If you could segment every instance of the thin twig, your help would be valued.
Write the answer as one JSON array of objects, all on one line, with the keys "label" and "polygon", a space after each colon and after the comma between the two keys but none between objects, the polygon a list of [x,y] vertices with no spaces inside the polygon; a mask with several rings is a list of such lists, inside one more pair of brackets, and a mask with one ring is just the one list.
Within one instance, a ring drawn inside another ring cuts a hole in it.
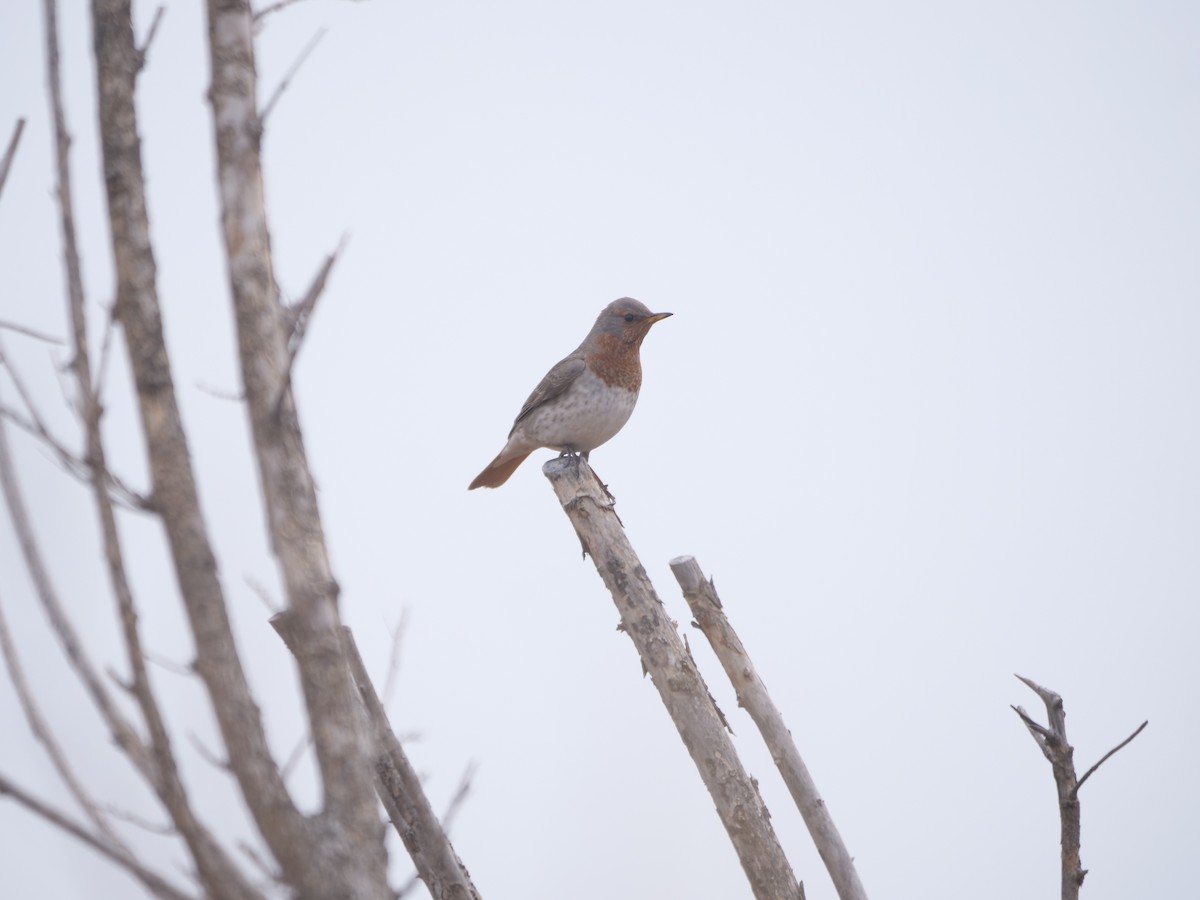
[{"label": "thin twig", "polygon": [[101,343],[99,363],[97,367],[94,391],[97,400],[104,395],[105,381],[109,368],[108,364],[111,357],[112,338],[116,327],[115,310],[115,302],[106,309],[106,317],[105,328]]},{"label": "thin twig", "polygon": [[[32,401],[20,377],[0,352],[0,367],[6,368],[31,415],[28,419],[6,405],[0,404],[0,418],[6,419],[22,430],[40,440],[50,451],[63,470],[81,482],[88,482],[90,469],[87,462],[66,448],[64,444],[51,433],[35,407],[30,405]],[[152,501],[129,487],[121,478],[106,470],[104,474],[108,489],[112,492],[114,500],[128,510],[149,511],[153,509]]]},{"label": "thin twig", "polygon": [[6,321],[0,320],[0,329],[8,330],[28,336],[44,342],[56,345],[62,345],[66,342],[61,339],[51,336],[23,325]]},{"label": "thin twig", "polygon": [[166,10],[161,4],[156,10],[143,43],[136,50],[136,68],[139,73],[145,67],[148,51],[156,35],[160,23]]},{"label": "thin twig", "polygon": [[107,815],[152,834],[167,837],[176,837],[176,831],[173,825],[166,823],[155,823],[138,816],[131,812],[119,808],[107,803],[104,808]]},{"label": "thin twig", "polygon": [[6,618],[0,607],[0,654],[4,659],[14,689],[34,736],[42,743],[51,762],[65,785],[95,827],[100,837],[116,850],[128,856],[132,853],[112,828],[101,809],[76,775],[59,743],[51,731],[26,680],[23,667],[11,637]]},{"label": "thin twig", "polygon": [[281,772],[285,780],[289,780],[292,773],[295,767],[303,757],[305,752],[311,745],[311,736],[305,734],[296,744],[281,768]]},{"label": "thin twig", "polygon": [[333,252],[327,256],[317,273],[304,297],[287,311],[292,315],[292,333],[288,343],[288,357],[278,390],[272,405],[273,417],[278,419],[285,396],[290,387],[294,363],[302,345],[318,301],[321,297],[331,271],[339,256],[343,252],[349,236],[344,234]]},{"label": "thin twig", "polygon": [[8,795],[27,809],[86,844],[108,859],[129,872],[157,896],[166,900],[189,900],[190,896],[171,885],[161,876],[140,864],[136,858],[126,855],[88,831],[76,822],[25,791],[7,777],[0,775],[0,795]]},{"label": "thin twig", "polygon": [[1104,755],[1100,760],[1087,770],[1083,776],[1079,778],[1075,788],[1076,794],[1087,779],[1107,760],[1137,737],[1148,724],[1148,720],[1146,720],[1128,737]]},{"label": "thin twig", "polygon": [[301,0],[277,0],[277,2],[273,3],[254,13],[253,18],[254,25],[256,29],[261,27],[261,22],[266,16],[280,11],[300,1]]},{"label": "thin twig", "polygon": [[394,629],[390,629],[392,641],[385,678],[383,694],[383,704],[385,708],[389,706],[394,690],[399,670],[400,656],[400,648],[408,623],[408,607],[402,607],[399,620]]},{"label": "thin twig", "polygon": [[121,712],[110,695],[65,609],[52,582],[31,524],[18,480],[12,467],[6,429],[0,416],[0,484],[36,594],[69,661],[80,678],[118,745],[127,755],[136,768],[152,783],[157,779],[156,769],[145,744],[132,725]]},{"label": "thin twig", "polygon": [[265,127],[266,122],[275,105],[289,85],[292,79],[326,33],[326,29],[320,29],[304,48],[287,72],[260,112],[258,122],[260,130]]},{"label": "thin twig", "polygon": [[0,193],[2,193],[12,161],[15,157],[16,151],[24,128],[25,122],[25,118],[19,118],[16,123],[13,134],[3,157],[0,161]]},{"label": "thin twig", "polygon": [[196,389],[213,397],[222,400],[233,402],[242,402],[245,398],[244,392],[228,390],[214,387],[202,382],[197,382],[195,385]]},{"label": "thin twig", "polygon": [[225,771],[231,771],[231,766],[229,762],[220,758],[219,756],[208,748],[194,732],[189,732],[188,737],[197,753],[207,762],[215,768]]},{"label": "thin twig", "polygon": [[143,650],[143,656],[146,661],[158,667],[174,674],[190,678],[195,677],[196,673],[194,667],[190,665],[173,661],[147,651]]},{"label": "thin twig", "polygon": [[273,616],[281,612],[281,610],[271,596],[267,588],[251,576],[246,576],[246,582],[253,592],[260,600],[268,612]]},{"label": "thin twig", "polygon": [[441,820],[444,828],[448,835],[451,830],[452,824],[457,814],[462,807],[470,791],[472,782],[478,767],[477,763],[472,762],[467,765],[460,780],[459,784],[446,807]]}]

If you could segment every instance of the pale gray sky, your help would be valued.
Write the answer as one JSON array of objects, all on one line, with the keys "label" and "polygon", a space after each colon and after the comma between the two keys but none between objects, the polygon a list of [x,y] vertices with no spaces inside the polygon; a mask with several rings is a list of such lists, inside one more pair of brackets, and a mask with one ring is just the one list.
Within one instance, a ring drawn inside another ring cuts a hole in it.
[{"label": "pale gray sky", "polygon": [[[520,403],[549,366],[578,343],[603,305],[622,294],[676,314],[647,337],[643,397],[630,425],[592,457],[667,608],[685,626],[689,617],[666,562],[688,552],[715,578],[727,609],[784,714],[874,897],[993,899],[1057,894],[1058,820],[1050,769],[1008,704],[1042,711],[1015,671],[1062,692],[1081,771],[1142,722],[1151,726],[1082,791],[1087,900],[1187,896],[1199,834],[1200,408],[1200,7],[1193,3],[986,4],[342,3],[310,0],[268,20],[259,45],[265,97],[319,27],[330,30],[269,119],[265,147],[278,279],[295,297],[346,230],[352,234],[299,361],[295,382],[346,614],[373,669],[383,677],[391,627],[406,608],[410,622],[392,715],[440,808],[470,761],[480,765],[453,839],[485,898],[722,900],[750,894],[701,784],[553,495],[534,456],[500,491],[467,493],[466,484],[498,450]],[[236,390],[230,307],[218,243],[202,4],[169,2],[138,93],[161,295],[187,423],[245,659],[281,757],[302,735],[291,665],[247,579],[277,594],[240,407],[202,389]],[[27,131],[0,205],[0,318],[65,335],[39,3],[23,0],[0,13],[0,134],[24,115]],[[158,819],[61,663],[0,515],[0,593],[56,728],[84,773],[118,806]],[[122,668],[87,496],[27,440],[14,435],[24,481],[62,592],[105,661]],[[86,281],[98,330],[112,281],[99,176],[87,4],[62,0],[62,40]],[[8,802],[0,802],[0,857],[11,897],[118,897],[137,893],[129,879]],[[698,633],[686,630],[811,900],[834,896],[797,813]],[[157,657],[186,664],[191,653],[156,522],[126,517],[147,640]],[[230,782],[190,749],[187,733],[218,746],[198,683],[158,669],[202,813],[233,834],[247,829]],[[58,803],[67,802],[0,680],[1,770]],[[137,485],[146,475],[120,352],[107,379],[113,465]],[[75,438],[46,347],[5,332],[2,340],[60,429]],[[165,868],[183,858],[171,842],[133,830],[134,839]],[[136,5],[144,29],[154,4]]]}]

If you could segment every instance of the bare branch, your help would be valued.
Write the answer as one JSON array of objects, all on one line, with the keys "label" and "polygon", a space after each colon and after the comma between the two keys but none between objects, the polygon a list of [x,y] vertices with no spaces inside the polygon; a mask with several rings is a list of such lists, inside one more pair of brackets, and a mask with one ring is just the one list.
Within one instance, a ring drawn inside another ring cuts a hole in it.
[{"label": "bare branch", "polygon": [[746,771],[712,701],[703,678],[665,610],[613,510],[611,496],[582,457],[566,456],[550,460],[542,467],[586,552],[590,555],[621,616],[622,630],[630,637],[715,805],[756,898],[774,900],[803,897],[804,893],[785,856],[756,785]]},{"label": "bare branch", "polygon": [[453,822],[471,790],[471,785],[478,767],[473,761],[466,767],[455,791],[446,807],[441,819],[444,830],[449,833]]},{"label": "bare branch", "polygon": [[51,336],[28,327],[15,323],[0,320],[0,329],[8,330],[28,336],[44,342],[56,345],[63,345],[65,342],[61,339]]},{"label": "bare branch", "polygon": [[866,900],[867,896],[851,856],[797,748],[791,733],[757,673],[741,640],[726,617],[713,582],[705,579],[697,561],[690,555],[671,560],[670,565],[695,619],[695,624],[706,637],[736,692],[739,704],[745,708],[759,730],[800,812],[841,900]]},{"label": "bare branch", "polygon": [[[85,482],[90,480],[93,466],[65,447],[64,443],[50,432],[21,376],[9,362],[0,347],[0,367],[6,369],[31,418],[27,419],[8,407],[0,405],[0,418],[7,418],[23,430],[39,439],[50,451],[63,469],[78,480]],[[152,509],[151,501],[128,486],[123,480],[104,468],[102,474],[104,486],[116,495],[117,500],[130,509],[146,511]]]},{"label": "bare branch", "polygon": [[[394,732],[367,672],[350,629],[343,627],[342,634],[345,645],[345,656],[360,702],[351,707],[365,723],[364,731],[369,731],[374,752],[375,790],[421,877],[433,897],[453,897],[462,900],[478,900],[478,894],[467,872],[432,809],[417,775]],[[297,615],[289,610],[274,617],[269,621],[294,655],[298,650]]]},{"label": "bare branch", "polygon": [[0,606],[0,655],[4,658],[12,684],[34,736],[42,743],[51,762],[69,791],[91,821],[101,839],[117,851],[127,856],[132,853],[111,827],[102,810],[76,775],[61,747],[43,716],[25,677],[23,668],[12,640],[5,616]]},{"label": "bare branch", "polygon": [[326,29],[320,29],[303,49],[272,94],[260,112],[258,125],[260,132],[265,126],[267,120],[274,107],[300,68],[326,34]]},{"label": "bare branch", "polygon": [[2,159],[0,159],[0,193],[2,193],[12,161],[15,157],[16,152],[25,124],[25,118],[19,118],[16,123],[13,133],[5,153]]},{"label": "bare branch", "polygon": [[147,748],[131,724],[117,708],[70,620],[51,580],[31,525],[19,484],[12,467],[6,429],[0,416],[0,485],[34,587],[54,631],[68,659],[106,723],[117,745],[124,751],[136,768],[153,784],[158,775]]},{"label": "bare branch", "polygon": [[389,896],[386,855],[371,770],[370,740],[353,701],[354,683],[346,664],[338,603],[339,590],[329,558],[318,499],[296,408],[290,390],[276,409],[279,386],[285,382],[290,338],[274,272],[261,157],[262,117],[258,110],[252,20],[247,0],[207,0],[212,103],[224,248],[236,323],[239,359],[272,551],[276,557],[296,638],[293,644],[325,803],[313,826],[315,834],[334,827],[340,839],[287,850],[271,845],[286,874],[291,867],[287,855],[311,877],[307,890],[315,894],[324,883],[328,894],[365,897]]},{"label": "bare branch", "polygon": [[241,403],[245,398],[242,392],[234,390],[226,390],[219,388],[200,382],[194,386],[200,391],[220,400]]},{"label": "bare branch", "polygon": [[143,43],[136,50],[136,67],[139,72],[145,67],[148,51],[156,35],[166,8],[160,5],[156,10]]},{"label": "bare branch", "polygon": [[1079,778],[1076,788],[1076,793],[1087,780],[1100,766],[1117,752],[1127,745],[1142,732],[1148,724],[1148,720],[1142,723],[1134,732],[1112,749],[1102,756],[1100,760],[1087,770],[1083,776]]},{"label": "bare branch", "polygon": [[288,355],[276,397],[272,405],[272,415],[277,418],[280,414],[284,398],[291,385],[291,377],[296,358],[301,348],[317,302],[322,295],[329,275],[338,257],[344,249],[348,237],[344,235],[335,250],[327,256],[305,295],[300,302],[288,310],[292,317],[292,331],[288,344]]},{"label": "bare branch", "polygon": [[[139,411],[157,511],[163,525],[196,649],[196,668],[206,688],[239,787],[259,831],[288,874],[290,884],[299,889],[323,860],[315,835],[289,795],[270,751],[259,710],[252,696],[238,655],[215,557],[200,504],[188,441],[182,422],[163,330],[134,98],[137,50],[133,37],[131,0],[93,0],[91,10],[104,181],[116,270],[115,314],[121,325],[139,403]],[[162,798],[190,849],[205,887],[226,897],[249,898],[259,896],[224,851],[194,817],[176,774],[165,728],[157,728],[153,704],[146,703],[148,720],[155,733],[155,753],[166,774]],[[242,32],[235,22],[232,28],[215,25],[210,28],[210,46],[218,40],[217,33]],[[132,612],[132,604],[122,604],[123,616]],[[236,61],[244,82],[247,67]],[[130,643],[131,661],[140,660]],[[135,684],[144,684],[142,675],[135,675]],[[76,343],[86,345],[85,334]]]},{"label": "bare branch", "polygon": [[285,9],[302,0],[277,0],[277,1],[255,12],[253,16],[254,25],[257,30],[261,26],[261,21],[267,16]]},{"label": "bare branch", "polygon": [[155,823],[134,814],[126,810],[121,809],[110,804],[106,804],[104,808],[105,813],[113,818],[118,819],[149,833],[164,837],[175,837],[177,833],[173,825],[168,823]]},{"label": "bare branch", "polygon": [[188,739],[199,756],[215,768],[222,771],[228,772],[232,771],[230,763],[226,760],[222,759],[203,742],[198,735],[193,732],[188,732]]},{"label": "bare branch", "polygon": [[296,744],[281,768],[285,780],[290,779],[292,773],[303,757],[304,753],[311,745],[311,737],[306,733]]},{"label": "bare branch", "polygon": [[166,882],[164,878],[141,865],[134,857],[126,855],[66,816],[25,791],[7,777],[0,775],[0,796],[10,796],[25,808],[76,838],[127,871],[156,896],[165,900],[190,900],[190,896]]},{"label": "bare branch", "polygon": [[385,708],[390,705],[399,670],[400,658],[400,649],[408,624],[408,607],[402,607],[399,620],[394,629],[389,629],[392,641],[384,683],[383,699],[382,701]]},{"label": "bare branch", "polygon": [[1060,883],[1062,900],[1078,900],[1079,890],[1087,873],[1081,864],[1080,851],[1081,815],[1073,757],[1074,749],[1068,741],[1065,728],[1065,711],[1061,696],[1018,674],[1016,677],[1038,694],[1046,706],[1049,723],[1049,727],[1038,724],[1021,708],[1013,707],[1050,763],[1057,789],[1060,818],[1061,875]]},{"label": "bare branch", "polygon": [[246,582],[254,594],[258,597],[269,614],[273,616],[277,614],[281,611],[270,594],[265,586],[252,577],[246,576]]}]

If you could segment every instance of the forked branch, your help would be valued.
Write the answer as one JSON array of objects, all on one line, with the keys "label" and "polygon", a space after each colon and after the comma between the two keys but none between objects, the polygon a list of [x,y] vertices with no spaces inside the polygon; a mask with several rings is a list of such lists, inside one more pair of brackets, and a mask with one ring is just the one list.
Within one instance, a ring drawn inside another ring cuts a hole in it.
[{"label": "forked branch", "polygon": [[867,896],[850,855],[780,713],[755,669],[740,639],[726,617],[712,581],[705,579],[697,561],[692,556],[682,556],[671,561],[670,565],[695,618],[694,625],[704,633],[737,693],[739,704],[745,708],[755,723],[777,765],[842,900],[866,900]]},{"label": "forked branch", "polygon": [[1077,779],[1073,759],[1074,749],[1068,741],[1065,725],[1065,708],[1060,695],[1022,676],[1016,676],[1041,698],[1047,710],[1048,725],[1044,726],[1037,722],[1020,706],[1012,706],[1051,765],[1059,800],[1061,845],[1061,900],[1076,900],[1088,870],[1082,868],[1080,856],[1081,836],[1081,815],[1078,795],[1080,786],[1100,765],[1137,736],[1148,723],[1144,722],[1136,731],[1106,754],[1085,774],[1084,779]]},{"label": "forked branch", "polygon": [[791,900],[805,896],[779,844],[756,784],[742,766],[729,734],[694,661],[663,606],[617,519],[610,496],[583,458],[569,456],[552,459],[542,467],[587,553],[591,556],[621,615],[621,629],[629,636],[701,776],[738,855],[755,897],[761,900]]}]

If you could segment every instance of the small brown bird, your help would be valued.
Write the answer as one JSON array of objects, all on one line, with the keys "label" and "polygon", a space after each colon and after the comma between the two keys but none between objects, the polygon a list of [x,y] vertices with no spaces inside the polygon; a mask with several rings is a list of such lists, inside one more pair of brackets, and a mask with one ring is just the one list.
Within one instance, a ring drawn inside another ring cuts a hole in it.
[{"label": "small brown bird", "polygon": [[653,324],[673,314],[652,312],[637,300],[622,297],[605,307],[581,345],[549,371],[526,401],[515,420],[506,444],[493,461],[469,484],[469,489],[501,486],[532,451],[544,446],[564,453],[581,453],[586,460],[590,452],[613,437],[627,422],[635,406],[641,384],[640,345]]}]

